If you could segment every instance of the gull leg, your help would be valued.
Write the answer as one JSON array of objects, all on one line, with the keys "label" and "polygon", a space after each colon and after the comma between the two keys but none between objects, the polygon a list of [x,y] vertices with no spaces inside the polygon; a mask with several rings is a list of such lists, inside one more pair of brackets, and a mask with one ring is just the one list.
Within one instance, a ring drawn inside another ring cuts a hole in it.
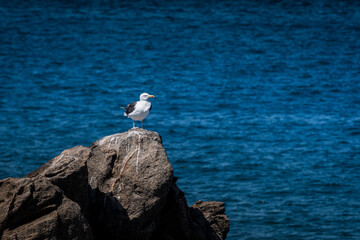
[{"label": "gull leg", "polygon": [[133,128],[135,128],[135,120],[133,120]]}]

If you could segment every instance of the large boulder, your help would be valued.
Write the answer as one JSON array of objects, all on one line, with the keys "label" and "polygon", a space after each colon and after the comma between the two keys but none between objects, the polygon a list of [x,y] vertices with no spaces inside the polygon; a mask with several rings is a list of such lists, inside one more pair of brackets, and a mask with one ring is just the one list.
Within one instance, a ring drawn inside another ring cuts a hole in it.
[{"label": "large boulder", "polygon": [[[99,211],[95,216],[95,222],[104,226],[103,231],[99,235],[110,238],[135,239],[149,239],[158,225],[158,216],[165,203],[167,195],[172,185],[173,171],[162,144],[160,136],[156,133],[141,129],[134,129],[124,133],[108,136],[97,141],[91,146],[92,154],[88,161],[89,183],[90,187],[94,190],[94,194],[91,198]],[[116,228],[119,231],[109,231]],[[112,209],[116,208],[115,213]],[[108,202],[112,204],[103,204]]]},{"label": "large boulder", "polygon": [[88,195],[87,170],[86,162],[90,155],[90,151],[87,147],[78,146],[64,151],[58,156],[23,178],[10,178],[0,181],[0,234],[2,234],[2,239],[93,239],[92,229],[87,220],[86,214],[89,206]]},{"label": "large boulder", "polygon": [[64,151],[58,156],[23,178],[8,178],[0,181],[0,239],[115,239],[148,240],[162,239],[166,240],[187,239],[217,239],[225,239],[226,235],[229,230],[229,221],[224,212],[224,204],[216,202],[198,202],[189,208],[183,193],[175,184],[176,180],[173,176],[173,171],[162,144],[161,138],[157,133],[136,128],[124,133],[111,135],[96,141],[89,147],[78,146]]}]

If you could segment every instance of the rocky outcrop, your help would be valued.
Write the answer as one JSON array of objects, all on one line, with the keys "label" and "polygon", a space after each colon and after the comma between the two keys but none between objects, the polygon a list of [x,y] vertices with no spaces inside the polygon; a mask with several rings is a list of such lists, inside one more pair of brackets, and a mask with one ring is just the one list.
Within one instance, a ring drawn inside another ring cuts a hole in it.
[{"label": "rocky outcrop", "polygon": [[225,239],[226,235],[229,230],[229,221],[225,214],[224,203],[216,202],[203,202],[199,201],[192,206],[188,207],[184,194],[176,185],[176,179],[173,175],[173,171],[162,144],[161,138],[157,133],[141,129],[132,129],[127,132],[105,137],[95,142],[89,147],[78,146],[64,151],[58,156],[23,178],[8,178],[0,181],[0,239],[91,239],[172,240],[201,239],[218,240]]}]

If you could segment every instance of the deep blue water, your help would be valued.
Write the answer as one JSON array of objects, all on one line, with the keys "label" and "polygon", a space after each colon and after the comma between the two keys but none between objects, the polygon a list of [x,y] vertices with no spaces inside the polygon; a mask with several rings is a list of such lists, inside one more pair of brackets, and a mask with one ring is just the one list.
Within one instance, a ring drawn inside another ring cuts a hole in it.
[{"label": "deep blue water", "polygon": [[0,178],[25,175],[59,154],[62,150],[77,145],[89,146],[92,142],[104,136],[125,131],[132,127],[132,121],[123,117],[123,112],[119,107],[138,99],[139,93],[146,92],[155,95],[152,111],[144,123],[145,128],[156,131],[161,135],[180,187],[186,194],[189,205],[200,199],[224,201],[232,225],[227,239],[360,239],[360,4],[349,1],[189,1],[182,2],[76,1],[0,1]]}]

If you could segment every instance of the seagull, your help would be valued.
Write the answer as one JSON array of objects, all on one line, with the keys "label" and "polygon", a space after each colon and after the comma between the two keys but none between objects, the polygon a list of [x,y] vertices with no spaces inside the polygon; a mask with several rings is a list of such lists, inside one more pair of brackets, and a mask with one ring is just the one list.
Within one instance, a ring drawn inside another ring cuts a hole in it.
[{"label": "seagull", "polygon": [[126,107],[120,107],[126,110],[124,114],[124,115],[133,120],[133,128],[135,128],[135,121],[141,121],[141,128],[143,128],[143,120],[146,118],[150,111],[152,107],[151,103],[147,100],[150,98],[154,98],[154,95],[150,95],[147,93],[142,93],[140,96],[140,101],[137,101],[130,104],[125,108]]}]

